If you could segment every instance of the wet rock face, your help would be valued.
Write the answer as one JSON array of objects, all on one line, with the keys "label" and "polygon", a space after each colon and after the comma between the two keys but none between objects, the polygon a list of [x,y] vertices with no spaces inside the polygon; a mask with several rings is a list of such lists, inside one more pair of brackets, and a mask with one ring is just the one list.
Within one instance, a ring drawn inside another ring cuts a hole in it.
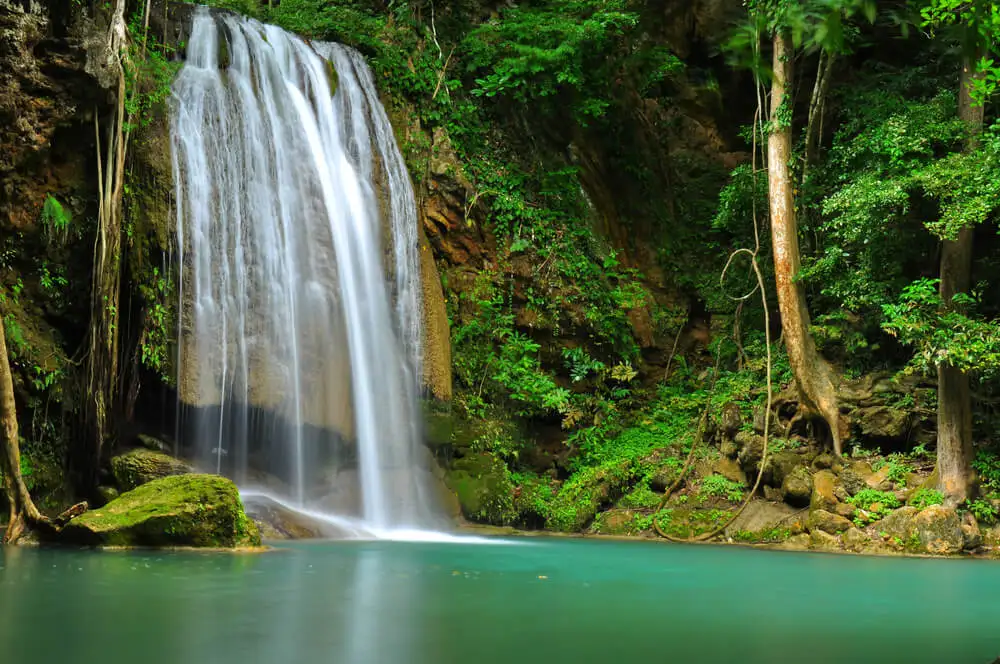
[{"label": "wet rock face", "polygon": [[81,8],[57,11],[48,3],[0,1],[0,113],[0,228],[25,229],[35,223],[47,194],[77,189],[85,180],[87,160],[93,159],[93,110],[106,108],[108,99],[97,78],[88,71],[88,60],[94,60],[102,32],[97,24],[86,19]]}]

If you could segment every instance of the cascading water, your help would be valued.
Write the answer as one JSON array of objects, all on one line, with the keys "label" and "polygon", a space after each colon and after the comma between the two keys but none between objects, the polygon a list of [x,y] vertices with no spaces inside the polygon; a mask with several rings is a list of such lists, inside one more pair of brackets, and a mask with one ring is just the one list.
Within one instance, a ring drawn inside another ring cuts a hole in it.
[{"label": "cascading water", "polygon": [[305,509],[358,514],[372,530],[431,526],[434,512],[420,455],[416,394],[420,360],[420,292],[416,210],[412,186],[369,70],[360,54],[339,44],[308,43],[274,26],[198,8],[195,13],[184,66],[173,85],[171,124],[180,264],[179,394],[185,414],[180,433],[206,468],[229,474],[244,486],[260,481],[260,470],[283,479],[287,499]]}]

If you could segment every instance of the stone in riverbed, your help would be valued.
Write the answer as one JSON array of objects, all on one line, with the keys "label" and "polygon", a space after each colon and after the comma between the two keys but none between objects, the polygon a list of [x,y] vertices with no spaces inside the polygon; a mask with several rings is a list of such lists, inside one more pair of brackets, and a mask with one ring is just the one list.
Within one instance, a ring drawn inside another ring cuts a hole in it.
[{"label": "stone in riverbed", "polygon": [[857,528],[852,526],[841,536],[846,549],[856,552],[860,552],[873,543],[872,540],[864,532]]},{"label": "stone in riverbed", "polygon": [[820,509],[810,512],[808,523],[810,532],[818,530],[834,535],[848,530],[851,526],[851,522],[840,515]]},{"label": "stone in riverbed", "polygon": [[965,538],[958,515],[953,509],[938,505],[932,505],[920,511],[910,505],[895,510],[875,525],[877,529],[892,538],[898,538],[907,549],[939,555],[949,555],[961,552],[965,544]]},{"label": "stone in riverbed", "polygon": [[80,544],[100,546],[206,547],[221,548],[236,548],[260,545],[260,537],[256,526],[245,514],[237,488],[229,479],[214,475],[188,474],[156,479],[124,494],[99,509],[85,513],[69,522],[61,533],[61,539]]},{"label": "stone in riverbed", "polygon": [[128,491],[153,480],[165,477],[193,473],[192,467],[178,459],[162,453],[143,448],[136,448],[111,459],[111,470],[120,491]]},{"label": "stone in riverbed", "polygon": [[824,550],[833,551],[841,549],[841,541],[839,537],[817,529],[813,531],[809,534],[811,548],[815,550]]},{"label": "stone in riverbed", "polygon": [[955,510],[941,505],[933,505],[924,509],[915,517],[914,521],[922,548],[929,553],[941,555],[949,555],[961,552],[965,541],[959,518]]}]

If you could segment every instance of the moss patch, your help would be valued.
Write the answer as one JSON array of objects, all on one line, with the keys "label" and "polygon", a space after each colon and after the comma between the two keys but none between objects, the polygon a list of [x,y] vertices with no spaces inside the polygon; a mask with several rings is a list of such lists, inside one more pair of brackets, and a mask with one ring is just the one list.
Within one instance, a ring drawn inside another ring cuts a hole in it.
[{"label": "moss patch", "polygon": [[137,448],[111,459],[112,472],[119,490],[128,491],[153,480],[169,476],[191,473],[193,469],[185,463],[165,454],[141,448]]},{"label": "moss patch", "polygon": [[226,548],[259,546],[260,538],[257,528],[245,513],[236,486],[230,480],[214,475],[189,474],[168,477],[152,481],[122,495],[102,508],[85,513],[68,523],[62,534],[67,541],[90,545],[117,546],[180,546]]}]

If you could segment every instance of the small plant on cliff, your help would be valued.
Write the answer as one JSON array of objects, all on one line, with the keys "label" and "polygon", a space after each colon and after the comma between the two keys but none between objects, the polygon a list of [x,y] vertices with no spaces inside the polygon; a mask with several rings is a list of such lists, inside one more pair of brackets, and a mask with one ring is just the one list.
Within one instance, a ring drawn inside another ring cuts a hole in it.
[{"label": "small plant on cliff", "polygon": [[61,244],[65,242],[68,234],[68,230],[71,222],[71,215],[55,197],[48,195],[44,201],[41,214],[41,220],[44,231],[50,242],[55,241]]}]

